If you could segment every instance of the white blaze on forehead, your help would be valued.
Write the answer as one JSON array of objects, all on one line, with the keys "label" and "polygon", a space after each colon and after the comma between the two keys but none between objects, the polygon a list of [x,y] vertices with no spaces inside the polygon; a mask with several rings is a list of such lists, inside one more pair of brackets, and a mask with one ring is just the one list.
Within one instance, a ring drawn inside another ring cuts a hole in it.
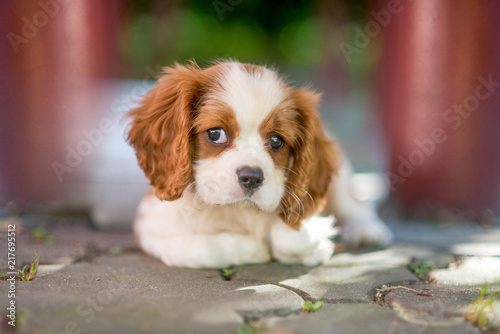
[{"label": "white blaze on forehead", "polygon": [[229,63],[228,67],[221,78],[221,82],[223,89],[220,96],[224,102],[233,108],[240,127],[241,136],[247,136],[256,133],[261,123],[266,117],[283,99],[284,84],[275,72],[265,68],[261,67],[262,71],[256,71],[250,74],[241,64],[235,63]]}]

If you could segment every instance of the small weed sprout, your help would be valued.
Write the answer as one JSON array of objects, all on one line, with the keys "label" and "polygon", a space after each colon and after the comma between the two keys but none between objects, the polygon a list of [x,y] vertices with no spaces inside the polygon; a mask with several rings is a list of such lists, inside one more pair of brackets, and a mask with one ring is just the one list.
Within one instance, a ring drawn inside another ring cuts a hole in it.
[{"label": "small weed sprout", "polygon": [[18,327],[24,326],[22,325],[25,324],[27,320],[27,316],[25,312],[23,311],[19,311],[17,314],[15,322],[17,328]]},{"label": "small weed sprout", "polygon": [[436,264],[432,261],[427,261],[423,263],[415,262],[408,265],[409,270],[410,270],[420,279],[421,279],[425,278],[429,271],[437,268]]},{"label": "small weed sprout", "polygon": [[239,326],[237,330],[237,334],[256,334],[261,333],[264,329],[263,324],[260,322],[251,322],[253,323],[244,324]]},{"label": "small weed sprout", "polygon": [[112,246],[109,250],[109,254],[112,255],[119,255],[123,253],[124,251],[122,247],[118,246]]},{"label": "small weed sprout", "polygon": [[305,301],[303,305],[302,306],[303,312],[306,314],[312,313],[317,311],[321,308],[324,303],[323,301],[318,301],[314,303],[312,303],[309,301]]},{"label": "small weed sprout", "polygon": [[36,242],[43,242],[47,244],[48,245],[53,245],[54,243],[54,237],[48,234],[48,232],[44,229],[40,227],[36,228],[32,231],[31,236],[32,240]]},{"label": "small weed sprout", "polygon": [[223,269],[222,272],[223,275],[226,280],[230,280],[232,275],[236,274],[235,273],[235,270],[231,269]]},{"label": "small weed sprout", "polygon": [[486,332],[491,329],[495,321],[495,306],[498,306],[499,302],[498,300],[500,297],[500,291],[498,291],[488,294],[488,289],[485,283],[479,296],[469,308],[465,316],[466,320],[479,327],[482,331]]},{"label": "small weed sprout", "polygon": [[18,270],[18,277],[19,277],[21,281],[31,281],[35,276],[38,269],[39,263],[39,256],[35,253],[37,256],[36,260],[30,265],[25,265],[22,269]]}]

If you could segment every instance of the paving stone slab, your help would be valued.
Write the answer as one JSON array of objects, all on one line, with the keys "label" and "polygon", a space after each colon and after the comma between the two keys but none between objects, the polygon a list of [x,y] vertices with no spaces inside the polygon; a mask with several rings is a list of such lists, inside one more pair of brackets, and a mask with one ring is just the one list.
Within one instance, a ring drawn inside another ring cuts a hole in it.
[{"label": "paving stone slab", "polygon": [[[444,270],[433,270],[431,276],[444,284],[424,286],[405,266],[414,258],[421,263],[431,260],[440,267],[449,262],[448,251],[458,255],[496,255],[495,241],[500,235],[495,227],[486,231],[479,227],[470,225],[436,226],[430,224],[414,227],[412,223],[396,227],[396,243],[388,249],[364,253],[337,253],[325,266],[314,268],[302,266],[288,266],[277,263],[236,267],[233,280],[225,281],[217,270],[196,270],[169,267],[137,250],[131,231],[96,231],[86,222],[40,222],[38,217],[24,217],[24,230],[17,235],[17,260],[28,264],[34,260],[33,247],[40,256],[40,273],[52,273],[29,282],[16,282],[18,310],[26,314],[25,330],[39,329],[52,332],[111,333],[117,332],[124,333],[236,333],[238,327],[245,328],[244,319],[262,319],[270,333],[368,333],[478,333],[477,329],[458,316],[477,296],[484,281],[497,282],[489,285],[492,290],[500,290],[500,284],[496,269],[500,268],[499,257],[478,257],[464,258],[461,265]],[[393,310],[371,303],[377,288],[383,285],[405,285],[431,293],[432,297],[420,296],[398,289],[385,296],[386,305],[392,302]],[[326,304],[319,312],[305,316],[297,316],[305,299],[325,300]],[[43,226],[54,238],[55,244],[35,243],[29,235],[35,226]],[[0,281],[0,314],[4,313],[8,283]],[[5,268],[6,255],[0,258],[0,269]],[[0,238],[7,236],[0,232]]]},{"label": "paving stone slab", "polygon": [[377,334],[389,334],[396,333],[407,334],[420,333],[461,334],[471,334],[480,333],[475,327],[466,323],[458,325],[444,326],[434,326],[427,324],[411,323],[402,319],[393,311],[375,304],[326,304],[323,308],[316,312],[305,316],[297,316],[284,319],[269,319],[266,324],[269,333],[280,333],[284,334],[295,333],[324,334],[328,333]]},{"label": "paving stone slab", "polygon": [[434,270],[430,271],[429,276],[434,279],[445,284],[462,285],[466,285],[490,283],[500,283],[500,257],[466,257],[461,259],[461,263],[455,266],[445,269]]},{"label": "paving stone slab", "polygon": [[[476,286],[444,286],[441,284],[420,284],[415,286],[398,287],[394,288],[383,297],[384,305],[394,310],[399,317],[409,322],[432,326],[448,327],[449,326],[465,326],[469,324],[466,318],[471,305],[476,301],[480,294],[481,289]],[[500,309],[498,303],[497,306],[491,309],[486,309],[490,314],[494,322],[491,323],[492,328],[500,331]],[[489,291],[495,291],[497,287],[492,286]]]},{"label": "paving stone slab", "polygon": [[389,265],[404,266],[409,264],[414,261],[421,262],[431,261],[439,267],[446,267],[452,259],[448,252],[442,249],[430,246],[422,247],[422,245],[396,242],[387,249],[365,252],[353,253],[347,252],[335,254],[332,257],[326,264],[326,266],[336,266],[338,267],[368,264],[373,265]]},{"label": "paving stone slab", "polygon": [[235,272],[235,279],[240,280],[253,281],[257,282],[278,284],[282,281],[299,277],[315,269],[315,267],[309,267],[301,265],[287,265],[276,262],[255,265],[239,266],[234,268]]},{"label": "paving stone slab", "polygon": [[[151,257],[139,254],[123,254],[115,256],[100,256],[92,262],[83,262],[69,265],[58,271],[29,282],[16,282],[16,301],[19,312],[25,312],[27,321],[25,329],[34,329],[58,332],[64,332],[66,326],[78,328],[84,333],[132,333],[144,331],[156,331],[178,333],[199,333],[222,332],[236,329],[246,316],[258,317],[287,314],[301,309],[303,298],[288,289],[269,284],[262,284],[240,280],[234,281],[225,281],[217,270],[196,270],[168,267]],[[8,283],[0,282],[0,295],[6,296]]]},{"label": "paving stone slab", "polygon": [[[82,259],[91,258],[106,252],[121,252],[138,249],[132,231],[99,231],[93,228],[87,220],[74,218],[61,220],[45,218],[28,217],[6,220],[16,223],[16,266],[21,267],[26,264],[31,263],[36,259],[35,253],[40,256],[40,264],[67,264]],[[50,238],[50,242],[46,241],[35,241],[31,235],[36,227],[41,227]],[[0,270],[7,268],[7,249],[0,249]],[[7,235],[5,231],[0,233],[0,244],[7,240]],[[36,224],[35,219],[40,220]]]},{"label": "paving stone slab", "polygon": [[373,300],[375,289],[384,284],[414,284],[420,281],[417,277],[404,267],[383,265],[361,265],[357,266],[340,268],[336,267],[319,267],[302,276],[282,281],[281,284],[303,291],[309,295],[314,299],[332,302],[369,302]]}]

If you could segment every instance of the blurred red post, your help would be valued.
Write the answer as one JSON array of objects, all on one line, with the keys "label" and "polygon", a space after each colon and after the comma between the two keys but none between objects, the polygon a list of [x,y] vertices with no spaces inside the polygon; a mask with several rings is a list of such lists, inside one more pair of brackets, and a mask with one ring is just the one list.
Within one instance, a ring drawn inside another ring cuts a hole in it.
[{"label": "blurred red post", "polygon": [[391,151],[390,171],[387,175],[392,187],[392,193],[408,214],[438,212],[444,209],[456,209],[475,220],[490,209],[498,214],[500,207],[500,88],[500,2],[493,0],[467,1],[445,0],[419,0],[415,1],[401,1],[402,10],[385,29],[381,81],[381,94],[383,115]]},{"label": "blurred red post", "polygon": [[[22,1],[10,0],[2,3],[0,14],[0,34],[2,41],[0,52],[0,61],[2,68],[0,74],[0,99],[1,103],[0,124],[0,206],[12,201],[23,205],[56,199],[61,195],[62,183],[54,171],[53,161],[64,161],[68,153],[67,146],[78,139],[87,125],[99,119],[98,110],[93,110],[90,106],[96,96],[91,82],[96,78],[110,75],[115,72],[116,60],[116,5],[114,1],[89,0],[54,0]],[[68,173],[68,180],[75,177]]]}]

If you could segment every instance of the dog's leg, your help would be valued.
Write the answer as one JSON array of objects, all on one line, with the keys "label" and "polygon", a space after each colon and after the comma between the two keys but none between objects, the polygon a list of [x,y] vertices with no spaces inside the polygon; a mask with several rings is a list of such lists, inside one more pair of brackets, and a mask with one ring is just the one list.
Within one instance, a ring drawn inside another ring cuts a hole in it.
[{"label": "dog's leg", "polygon": [[290,264],[301,264],[309,266],[314,266],[324,263],[330,258],[333,253],[334,245],[330,238],[333,234],[333,217],[319,217],[315,216],[304,222],[302,228],[298,231],[292,229],[280,220],[276,221],[271,227],[271,246],[273,257],[280,262]]},{"label": "dog's leg", "polygon": [[324,216],[332,214],[336,217],[338,226],[341,228],[341,240],[354,247],[375,245],[378,246],[386,246],[392,241],[392,233],[383,221],[378,216],[372,203],[359,201],[354,197],[351,186],[351,179],[353,171],[348,160],[342,156],[343,161],[341,163],[338,175],[333,180],[329,192],[326,206],[323,212]]},{"label": "dog's leg", "polygon": [[271,259],[269,248],[265,240],[254,235],[233,232],[218,233],[213,230],[204,228],[202,222],[207,217],[200,217],[200,211],[206,210],[203,206],[199,207],[193,204],[193,199],[188,192],[179,200],[171,202],[162,202],[151,193],[144,198],[139,207],[138,214],[134,226],[136,237],[142,249],[146,252],[160,259],[168,265],[175,266],[197,268],[226,268],[232,265],[267,262]]},{"label": "dog's leg", "polygon": [[159,258],[166,264],[170,266],[178,266],[194,268],[210,268],[221,269],[236,265],[270,262],[270,254],[267,246],[248,236],[232,233],[222,233],[210,235],[197,234],[172,237],[161,239],[149,234],[143,234],[138,236],[143,249],[150,254]]}]

